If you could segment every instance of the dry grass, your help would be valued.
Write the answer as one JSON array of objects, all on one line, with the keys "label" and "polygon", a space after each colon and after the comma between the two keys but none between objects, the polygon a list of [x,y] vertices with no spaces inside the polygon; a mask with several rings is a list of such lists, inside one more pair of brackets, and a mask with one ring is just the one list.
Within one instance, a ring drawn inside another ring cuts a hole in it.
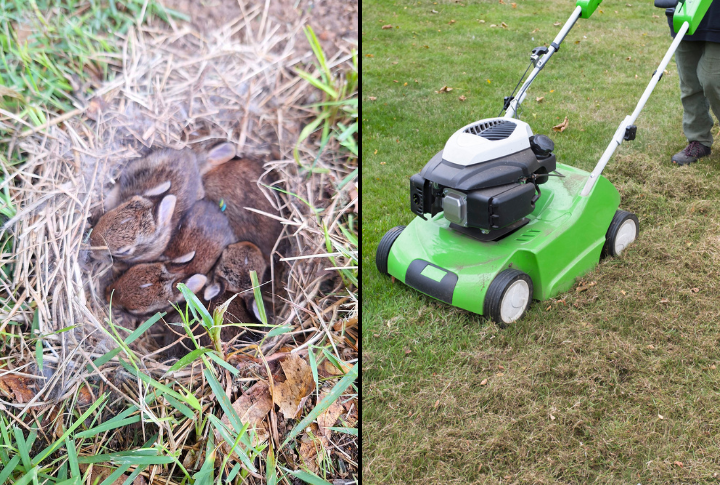
[{"label": "dry grass", "polygon": [[[30,414],[59,427],[72,423],[75,406],[82,410],[109,390],[115,402],[95,417],[97,425],[131,404],[141,411],[142,421],[131,434],[116,430],[77,451],[80,457],[139,446],[155,432],[171,453],[181,450],[188,471],[199,469],[205,459],[187,459],[202,455],[210,426],[199,435],[196,421],[187,420],[178,428],[163,419],[175,412],[165,401],[146,401],[157,390],[123,370],[117,356],[98,368],[93,363],[118,345],[107,326],[109,321],[132,330],[139,322],[111,315],[102,291],[108,269],[95,266],[87,259],[89,222],[101,211],[103,198],[127,161],[158,147],[199,149],[222,140],[234,141],[240,155],[266,161],[266,174],[272,172],[277,182],[258,181],[281,215],[285,230],[275,249],[289,248],[277,257],[295,255],[274,265],[274,324],[291,327],[289,332],[257,342],[238,340],[228,352],[240,359],[230,362],[244,368],[239,378],[220,371],[220,380],[229,397],[237,396],[276,367],[278,359],[291,353],[307,357],[313,346],[326,345],[337,360],[351,364],[357,359],[357,303],[354,286],[347,287],[333,266],[354,266],[350,258],[339,252],[333,265],[328,259],[328,242],[353,250],[340,227],[353,212],[352,183],[337,191],[337,187],[354,169],[334,140],[318,159],[314,173],[301,171],[291,155],[301,129],[311,118],[312,110],[303,106],[320,100],[316,90],[295,74],[295,65],[312,59],[294,49],[304,18],[289,28],[271,21],[262,2],[213,35],[201,36],[186,27],[131,29],[122,40],[122,71],[99,91],[89,105],[32,130],[6,114],[0,122],[16,130],[7,155],[17,153],[24,162],[7,168],[5,187],[17,212],[2,228],[14,236],[12,251],[1,255],[0,267],[12,268],[12,277],[0,280],[0,293],[6,304],[0,312],[0,330],[5,336],[2,359],[3,374],[36,378],[32,400],[22,402],[1,396],[13,424],[30,429],[20,417]],[[199,364],[175,372],[155,354],[143,357],[149,344],[140,338],[132,347],[141,357],[137,363],[139,371],[177,389],[191,389],[206,414],[218,405]],[[271,412],[266,421],[276,450],[293,425]],[[351,471],[357,460],[345,450],[358,450],[355,441],[336,433],[333,442]],[[143,475],[162,484],[180,472],[175,464],[169,468],[153,467]],[[299,146],[301,157],[309,167],[319,154],[314,138]],[[343,397],[347,424],[352,427],[358,409],[351,393]],[[277,461],[294,470],[303,463],[286,448]],[[329,62],[337,68],[351,59],[349,52],[338,52]],[[42,337],[38,346],[28,331],[32,326]],[[261,365],[242,365],[243,354]],[[60,436],[48,431],[46,443]],[[322,383],[330,384],[335,377],[325,375]],[[252,471],[253,481],[264,476]],[[40,366],[45,377],[36,376]]]}]

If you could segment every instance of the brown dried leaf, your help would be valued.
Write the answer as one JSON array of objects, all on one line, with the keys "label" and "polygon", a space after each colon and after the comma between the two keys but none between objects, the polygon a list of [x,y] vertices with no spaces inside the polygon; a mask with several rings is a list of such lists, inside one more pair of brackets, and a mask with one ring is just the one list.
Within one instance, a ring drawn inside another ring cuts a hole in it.
[{"label": "brown dried leaf", "polygon": [[371,96],[369,96],[369,100],[372,101],[378,100],[377,99],[377,97]]},{"label": "brown dried leaf", "polygon": [[84,385],[79,388],[78,395],[77,403],[80,407],[84,407],[88,406],[93,403],[95,399],[94,399],[92,394],[86,385]]},{"label": "brown dried leaf", "polygon": [[94,96],[90,101],[87,108],[85,113],[88,118],[93,120],[97,120],[99,113],[105,110],[109,107],[108,103],[100,96]]},{"label": "brown dried leaf", "polygon": [[501,22],[501,27],[502,27],[507,29],[508,27],[508,26],[505,22]]},{"label": "brown dried leaf", "polygon": [[438,93],[446,92],[450,92],[454,89],[450,87],[449,87],[446,85],[435,92]]},{"label": "brown dried leaf", "polygon": [[466,101],[467,98],[463,95],[461,95],[458,99],[462,102]]},{"label": "brown dried leaf", "polygon": [[683,468],[683,463],[679,461],[675,461],[674,464],[675,465],[681,468]]},{"label": "brown dried leaf", "polygon": [[596,285],[596,282],[590,282],[590,283],[579,286],[576,291],[577,293],[588,290],[590,288]]},{"label": "brown dried leaf", "polygon": [[390,24],[389,24],[382,26],[383,31],[384,30],[391,29],[394,27]]},{"label": "brown dried leaf", "polygon": [[481,381],[480,385],[483,386],[487,385],[488,381],[488,379],[486,378]]},{"label": "brown dried leaf", "polygon": [[449,21],[448,24],[452,24],[456,23],[456,20],[453,19]]},{"label": "brown dried leaf", "polygon": [[541,103],[545,98],[543,97],[536,97],[536,102]]},{"label": "brown dried leaf", "polygon": [[[344,407],[340,404],[339,399],[330,405],[328,409],[318,416],[317,421],[319,428],[319,432],[327,438],[329,439],[332,432],[329,428],[334,426],[338,419],[344,413]],[[318,396],[318,402],[321,402],[327,396],[327,392]]]},{"label": "brown dried leaf", "polygon": [[665,298],[661,299],[659,303],[663,304],[667,304],[669,303],[669,299]]},{"label": "brown dried leaf", "polygon": [[[249,389],[238,399],[232,405],[243,424],[249,424],[249,429],[255,429],[257,436],[257,443],[253,443],[254,446],[265,441],[269,438],[269,433],[267,428],[264,424],[265,418],[272,408],[273,403],[270,394],[269,388],[267,383],[263,381],[259,381]],[[230,452],[230,447],[222,438],[216,430],[215,432],[216,442],[223,443],[224,451],[226,453]],[[226,414],[221,420],[223,424],[229,425],[229,418]],[[279,384],[275,384],[276,390]]]},{"label": "brown dried leaf", "polygon": [[562,23],[558,21],[557,23],[556,21],[553,25],[557,27],[561,25],[562,25]]},{"label": "brown dried leaf", "polygon": [[517,8],[517,3],[511,3],[512,8]]},{"label": "brown dried leaf", "polygon": [[14,399],[17,403],[22,404],[29,402],[35,395],[34,380],[27,378],[10,374],[0,377],[0,393],[10,399]]},{"label": "brown dried leaf", "polygon": [[314,380],[311,369],[305,360],[297,355],[292,354],[280,363],[286,376],[286,381],[281,383],[275,383],[274,387],[275,395],[273,395],[273,402],[279,406],[281,411],[287,419],[295,419],[299,413],[306,397],[311,393],[314,388]]},{"label": "brown dried leaf", "polygon": [[554,131],[562,132],[569,127],[569,123],[567,115],[562,123],[555,126],[553,128]]}]

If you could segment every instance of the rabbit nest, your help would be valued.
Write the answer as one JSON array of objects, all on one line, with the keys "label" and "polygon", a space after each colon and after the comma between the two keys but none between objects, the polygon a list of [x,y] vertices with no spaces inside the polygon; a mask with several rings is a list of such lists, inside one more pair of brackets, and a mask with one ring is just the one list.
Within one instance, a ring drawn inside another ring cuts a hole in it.
[{"label": "rabbit nest", "polygon": [[[319,101],[317,91],[293,72],[297,63],[311,61],[310,51],[298,52],[294,43],[302,24],[299,19],[297,25],[266,25],[263,36],[239,35],[245,25],[241,20],[206,38],[186,28],[169,31],[147,28],[130,31],[124,39],[120,71],[115,79],[107,83],[86,106],[33,130],[32,126],[15,137],[10,148],[22,154],[23,163],[8,168],[5,183],[18,213],[2,227],[13,236],[13,254],[3,254],[0,264],[12,267],[12,277],[0,280],[7,304],[0,312],[0,331],[9,332],[8,323],[37,323],[44,342],[43,357],[46,378],[32,406],[70,396],[85,378],[88,363],[116,346],[107,331],[110,308],[102,293],[100,268],[88,258],[90,221],[102,213],[103,200],[128,161],[160,148],[199,150],[226,140],[235,144],[239,156],[263,161],[266,175],[273,171],[272,179],[258,181],[282,190],[262,189],[277,209],[284,224],[282,240],[292,258],[281,261],[278,253],[274,266],[274,323],[292,326],[294,331],[267,340],[262,352],[269,356],[285,344],[300,349],[330,334],[335,321],[357,315],[355,295],[344,288],[337,271],[329,270],[323,222],[332,238],[343,240],[338,225],[343,215],[353,211],[357,195],[350,196],[350,183],[335,194],[336,185],[355,169],[333,150],[324,150],[315,164],[321,171],[301,173],[292,153],[301,128],[312,120],[312,111],[302,106]],[[307,142],[299,147],[301,158],[311,164],[318,156],[317,143]],[[169,368],[151,356],[142,363],[157,376]],[[33,354],[19,333],[13,347],[20,353]],[[339,66],[349,60],[349,52],[339,52],[329,63]],[[129,329],[146,319],[131,323],[120,319],[118,324]],[[300,198],[311,201],[319,211],[316,216]],[[339,266],[349,264],[341,255],[335,262]],[[111,360],[100,372],[115,365]],[[73,330],[53,334],[71,326]],[[182,371],[173,377],[181,381]]]}]

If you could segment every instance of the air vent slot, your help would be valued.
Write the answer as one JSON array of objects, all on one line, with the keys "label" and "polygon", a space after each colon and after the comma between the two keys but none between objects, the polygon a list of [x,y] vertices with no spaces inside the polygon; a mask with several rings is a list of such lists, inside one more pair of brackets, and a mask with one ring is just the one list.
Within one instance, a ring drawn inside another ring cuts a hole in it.
[{"label": "air vent slot", "polygon": [[470,134],[477,135],[492,141],[502,140],[507,138],[512,134],[516,127],[516,124],[510,121],[504,120],[491,120],[477,123],[465,129],[464,132]]}]

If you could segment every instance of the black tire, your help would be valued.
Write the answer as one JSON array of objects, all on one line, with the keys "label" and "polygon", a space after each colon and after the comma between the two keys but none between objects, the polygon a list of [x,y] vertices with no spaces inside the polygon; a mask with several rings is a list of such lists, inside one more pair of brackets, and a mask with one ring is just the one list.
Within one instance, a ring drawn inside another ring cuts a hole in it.
[{"label": "black tire", "polygon": [[[606,241],[602,251],[602,257],[615,256],[619,255],[629,244],[633,242],[639,233],[639,222],[636,215],[626,211],[618,210],[614,216],[606,235]],[[622,247],[618,247],[618,237],[619,235],[627,240],[626,230],[624,230],[621,236],[621,230],[626,221],[631,221],[634,225],[635,233],[633,239],[625,244],[620,243]]]},{"label": "black tire", "polygon": [[[486,293],[484,304],[484,314],[502,328],[506,327],[508,324],[518,320],[523,317],[529,307],[532,300],[533,288],[532,280],[529,275],[521,271],[514,269],[506,269],[498,274],[491,283]],[[502,303],[509,289],[518,281],[524,281],[527,285],[528,296],[526,302],[519,315],[513,315],[513,318],[508,319],[507,316],[502,314]]]},{"label": "black tire", "polygon": [[376,265],[378,270],[381,274],[388,275],[388,270],[387,266],[389,253],[393,244],[405,228],[405,226],[397,226],[386,232],[386,233],[382,238],[378,246],[376,254]]}]

